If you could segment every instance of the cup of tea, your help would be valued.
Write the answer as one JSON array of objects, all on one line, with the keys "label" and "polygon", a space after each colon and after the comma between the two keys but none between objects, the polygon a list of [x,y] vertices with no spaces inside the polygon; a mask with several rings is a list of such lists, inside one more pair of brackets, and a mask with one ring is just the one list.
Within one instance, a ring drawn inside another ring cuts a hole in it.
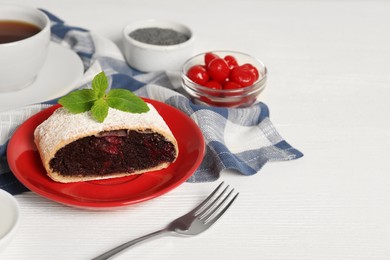
[{"label": "cup of tea", "polygon": [[46,59],[50,42],[50,20],[43,12],[35,8],[26,6],[10,4],[0,4],[0,92],[6,92],[15,91],[29,86],[36,78]]}]

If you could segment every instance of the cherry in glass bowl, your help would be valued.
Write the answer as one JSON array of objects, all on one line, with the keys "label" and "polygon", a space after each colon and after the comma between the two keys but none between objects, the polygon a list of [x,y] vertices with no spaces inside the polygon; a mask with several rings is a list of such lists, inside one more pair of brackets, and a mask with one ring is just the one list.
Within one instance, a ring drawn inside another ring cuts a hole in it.
[{"label": "cherry in glass bowl", "polygon": [[[183,66],[181,73],[182,85],[194,103],[199,104],[220,107],[229,107],[233,108],[244,107],[248,107],[258,102],[260,93],[265,89],[267,77],[267,69],[263,62],[245,53],[234,51],[213,51],[199,54],[187,60]],[[238,66],[247,67],[254,69],[258,74],[256,79],[247,82],[244,76],[242,84],[240,81],[241,73],[236,73],[238,69],[233,73],[233,68]],[[210,61],[217,58],[222,59],[227,63],[229,69],[228,73],[225,67],[219,71],[220,67],[218,63],[224,63],[220,60]],[[205,70],[208,75],[202,75],[202,70]],[[229,61],[233,57],[236,63]],[[239,82],[239,86],[231,83],[235,83]],[[219,81],[219,85],[214,83]]]}]

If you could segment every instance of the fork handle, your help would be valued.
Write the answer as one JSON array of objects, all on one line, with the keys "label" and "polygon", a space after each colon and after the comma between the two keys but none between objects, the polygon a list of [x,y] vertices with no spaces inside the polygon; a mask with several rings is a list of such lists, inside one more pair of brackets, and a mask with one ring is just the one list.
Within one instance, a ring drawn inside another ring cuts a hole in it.
[{"label": "fork handle", "polygon": [[133,240],[129,241],[110,250],[92,259],[93,260],[106,260],[124,250],[128,248],[144,241],[152,238],[156,238],[168,232],[168,230],[166,229],[161,229],[163,230],[156,231]]}]

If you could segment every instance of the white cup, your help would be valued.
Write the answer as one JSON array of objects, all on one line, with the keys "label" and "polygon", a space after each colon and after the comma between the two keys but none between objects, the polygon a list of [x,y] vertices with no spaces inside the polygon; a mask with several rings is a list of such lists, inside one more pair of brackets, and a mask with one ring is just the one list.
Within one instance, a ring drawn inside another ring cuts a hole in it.
[{"label": "white cup", "polygon": [[50,19],[41,11],[32,7],[9,4],[0,4],[0,22],[5,21],[18,21],[33,24],[41,29],[37,34],[21,40],[4,43],[0,43],[0,92],[6,92],[15,91],[26,87],[34,81],[45,62],[47,56],[50,40]]},{"label": "white cup", "polygon": [[20,209],[17,200],[10,194],[7,191],[0,189],[0,252],[7,247],[7,246],[14,237],[20,222]]}]

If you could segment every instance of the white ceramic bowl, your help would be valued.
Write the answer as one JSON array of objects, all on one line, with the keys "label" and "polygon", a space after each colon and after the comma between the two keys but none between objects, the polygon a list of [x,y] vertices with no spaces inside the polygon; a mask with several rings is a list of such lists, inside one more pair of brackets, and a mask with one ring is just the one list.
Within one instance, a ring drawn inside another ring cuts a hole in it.
[{"label": "white ceramic bowl", "polygon": [[[191,29],[184,25],[176,22],[150,19],[151,20],[144,20],[135,22],[126,26],[123,30],[123,49],[126,60],[130,66],[142,72],[163,71],[180,71],[185,61],[193,55],[195,36]],[[179,44],[167,45],[158,45],[145,43],[134,39],[130,37],[130,33],[138,29],[142,29],[143,28],[156,28],[171,29],[177,32],[182,33],[188,36],[188,40]]]},{"label": "white ceramic bowl", "polygon": [[19,222],[20,214],[20,210],[17,202],[15,198],[10,194],[4,190],[0,189],[0,252],[6,247],[13,237]]}]

